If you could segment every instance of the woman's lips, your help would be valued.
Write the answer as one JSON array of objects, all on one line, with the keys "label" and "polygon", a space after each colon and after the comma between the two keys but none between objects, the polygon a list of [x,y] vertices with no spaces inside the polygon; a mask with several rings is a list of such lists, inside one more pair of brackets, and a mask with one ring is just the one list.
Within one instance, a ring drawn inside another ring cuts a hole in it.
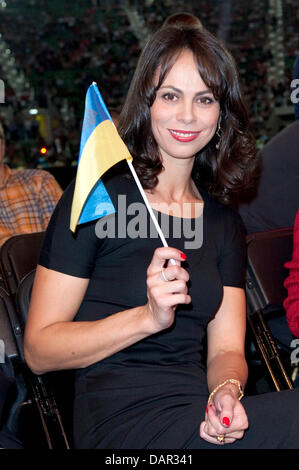
[{"label": "woman's lips", "polygon": [[200,131],[185,131],[172,129],[168,129],[172,137],[176,140],[180,142],[190,142],[196,139],[197,137],[200,133]]}]

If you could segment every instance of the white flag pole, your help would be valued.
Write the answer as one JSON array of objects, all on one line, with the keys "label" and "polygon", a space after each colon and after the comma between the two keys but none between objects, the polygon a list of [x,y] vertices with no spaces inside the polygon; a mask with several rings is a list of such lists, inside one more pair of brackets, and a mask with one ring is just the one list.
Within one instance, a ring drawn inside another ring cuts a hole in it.
[{"label": "white flag pole", "polygon": [[[161,240],[164,247],[168,247],[168,245],[165,238],[163,233],[154,214],[152,207],[150,205],[143,188],[138,177],[131,161],[127,160],[130,169],[136,183],[139,189],[145,203],[155,227],[156,228]],[[177,264],[175,260],[170,258],[170,262],[175,265]]]}]

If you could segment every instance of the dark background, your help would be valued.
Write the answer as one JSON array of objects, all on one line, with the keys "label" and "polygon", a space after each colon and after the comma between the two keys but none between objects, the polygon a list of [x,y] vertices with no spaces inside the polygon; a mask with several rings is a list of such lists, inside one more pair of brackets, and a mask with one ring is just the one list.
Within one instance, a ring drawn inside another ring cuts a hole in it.
[{"label": "dark background", "polygon": [[[197,0],[193,1],[169,0],[70,0],[0,0],[0,75],[5,87],[5,102],[0,104],[0,118],[5,128],[7,140],[6,160],[12,167],[43,168],[53,171],[63,188],[74,173],[79,149],[81,126],[83,116],[85,93],[92,80],[97,82],[108,109],[120,109],[125,98],[132,74],[142,47],[150,34],[159,28],[168,15],[182,11],[193,13],[201,20],[204,26],[220,38],[232,53],[238,65],[242,84],[250,112],[251,127],[259,149],[280,130],[294,119],[294,107],[290,100],[293,65],[298,49],[298,0]],[[39,152],[42,147],[46,148],[46,154]]]}]

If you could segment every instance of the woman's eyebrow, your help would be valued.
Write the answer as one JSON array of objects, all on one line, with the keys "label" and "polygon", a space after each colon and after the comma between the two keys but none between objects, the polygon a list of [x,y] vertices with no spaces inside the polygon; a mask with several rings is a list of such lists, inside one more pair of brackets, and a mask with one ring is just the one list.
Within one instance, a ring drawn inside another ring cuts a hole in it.
[{"label": "woman's eyebrow", "polygon": [[[176,92],[177,93],[183,93],[183,91],[178,88],[175,87],[171,85],[163,85],[158,89],[170,89]],[[209,89],[207,89],[202,91],[201,91],[195,94],[197,96],[201,96],[206,94],[210,94],[213,92]]]},{"label": "woman's eyebrow", "polygon": [[169,85],[164,85],[163,87],[163,85],[159,88],[162,89],[171,89],[176,92],[178,93],[182,93],[182,90],[179,89],[173,86]]}]

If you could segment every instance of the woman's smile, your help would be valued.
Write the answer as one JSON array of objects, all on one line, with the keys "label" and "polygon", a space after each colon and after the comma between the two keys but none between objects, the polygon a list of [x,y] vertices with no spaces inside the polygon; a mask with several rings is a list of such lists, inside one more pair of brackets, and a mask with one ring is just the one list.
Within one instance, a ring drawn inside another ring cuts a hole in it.
[{"label": "woman's smile", "polygon": [[174,139],[180,142],[190,142],[196,139],[200,133],[200,131],[186,131],[180,130],[168,129],[170,133]]}]

